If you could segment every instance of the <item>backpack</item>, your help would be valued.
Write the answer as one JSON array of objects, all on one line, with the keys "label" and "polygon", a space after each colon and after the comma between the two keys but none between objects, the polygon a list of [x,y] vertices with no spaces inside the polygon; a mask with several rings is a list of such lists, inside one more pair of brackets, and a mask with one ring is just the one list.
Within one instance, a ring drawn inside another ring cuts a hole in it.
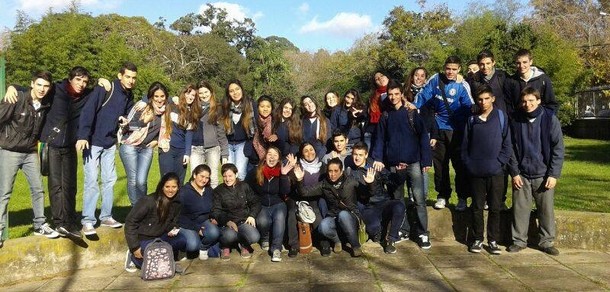
[{"label": "backpack", "polygon": [[297,216],[300,221],[304,223],[312,223],[316,220],[316,215],[313,209],[307,201],[298,201],[297,204]]},{"label": "backpack", "polygon": [[159,238],[157,238],[147,246],[144,251],[143,258],[143,264],[141,270],[141,278],[144,280],[155,280],[172,278],[175,274],[175,261],[172,246]]}]

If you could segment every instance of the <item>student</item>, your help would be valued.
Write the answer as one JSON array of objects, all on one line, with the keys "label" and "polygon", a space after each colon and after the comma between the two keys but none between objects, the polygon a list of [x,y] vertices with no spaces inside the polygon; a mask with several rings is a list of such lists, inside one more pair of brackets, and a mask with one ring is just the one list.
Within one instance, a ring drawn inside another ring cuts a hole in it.
[{"label": "student", "polygon": [[47,224],[44,212],[44,193],[40,169],[40,163],[37,151],[37,145],[45,117],[49,108],[49,101],[46,97],[50,89],[52,80],[51,73],[44,71],[38,71],[31,78],[31,90],[27,92],[18,92],[17,102],[13,104],[4,101],[0,103],[0,133],[3,138],[0,141],[0,160],[3,164],[0,168],[0,247],[3,246],[2,234],[8,223],[8,203],[10,199],[16,175],[19,169],[23,170],[30,186],[32,203],[34,235],[42,235],[53,239],[60,235]]},{"label": "student", "polygon": [[254,158],[250,158],[249,163],[255,165],[264,160],[269,146],[278,140],[278,136],[273,131],[273,103],[271,97],[267,95],[261,95],[257,101],[258,115],[256,116],[255,123],[256,127],[252,143],[256,154]]},{"label": "student", "polygon": [[449,161],[451,161],[455,171],[455,184],[458,202],[455,210],[462,211],[466,209],[466,200],[468,196],[468,186],[460,156],[460,148],[464,125],[470,113],[470,109],[473,104],[468,83],[457,81],[461,66],[461,60],[455,56],[450,56],[445,61],[443,73],[439,73],[432,76],[422,90],[416,95],[413,108],[420,108],[429,102],[435,109],[435,117],[439,132],[439,136],[435,145],[433,154],[434,176],[435,188],[438,193],[437,200],[434,206],[437,210],[445,208],[452,193],[449,172]]},{"label": "student", "polygon": [[278,138],[274,145],[280,149],[284,159],[287,155],[292,154],[296,155],[299,151],[299,148],[302,142],[302,136],[301,121],[298,115],[294,114],[296,110],[296,104],[289,98],[284,98],[274,112],[273,123],[274,123],[273,130],[276,134]]},{"label": "student", "polygon": [[351,147],[358,142],[362,141],[363,139],[362,125],[366,122],[367,117],[367,113],[363,105],[360,101],[360,95],[358,91],[354,89],[350,89],[345,93],[342,104],[334,109],[333,113],[330,120],[332,129],[336,129],[333,132],[339,131],[344,133],[347,139],[347,151],[351,153]]},{"label": "student", "polygon": [[349,154],[347,149],[348,139],[345,133],[338,130],[333,133],[332,139],[333,143],[333,149],[322,158],[322,160],[326,165],[330,159],[335,158],[339,158],[343,162],[345,167],[345,159]]},{"label": "student", "polygon": [[493,91],[490,86],[482,85],[476,93],[476,101],[479,111],[476,115],[470,117],[466,125],[461,150],[462,159],[468,174],[473,196],[473,202],[472,206],[474,239],[469,248],[470,252],[481,253],[484,236],[484,224],[483,211],[486,204],[488,205],[487,238],[489,249],[492,254],[501,254],[501,250],[497,243],[500,239],[500,213],[502,202],[502,195],[506,187],[504,183],[504,171],[512,153],[511,142],[509,131],[508,118],[504,111],[495,108]]},{"label": "student", "polygon": [[[392,80],[387,85],[388,100],[392,107],[387,112],[383,114],[378,124],[372,152],[373,166],[378,172],[385,168],[389,169],[392,174],[391,178],[394,188],[389,190],[395,199],[404,200],[404,184],[408,183],[412,190],[418,221],[417,227],[418,245],[423,249],[429,249],[431,245],[429,238],[427,208],[423,188],[423,173],[429,170],[432,163],[429,137],[423,121],[415,111],[409,113],[407,108],[403,107],[403,87],[397,82]],[[398,240],[398,233],[392,237],[394,241]]]},{"label": "student", "polygon": [[210,218],[213,206],[213,189],[209,186],[211,171],[210,167],[204,164],[199,164],[193,171],[190,181],[183,186],[180,190],[179,195],[181,206],[180,216],[178,221],[180,228],[180,232],[186,237],[186,247],[187,257],[193,257],[198,250],[200,260],[208,260],[208,249],[218,242],[220,235],[218,223],[214,218]]},{"label": "student", "polygon": [[324,96],[325,106],[322,112],[327,119],[331,119],[332,114],[337,107],[340,106],[341,101],[337,93],[332,91],[328,91]]},{"label": "student", "polygon": [[102,198],[101,211],[99,217],[102,226],[119,228],[123,225],[112,217],[112,210],[114,198],[114,186],[116,182],[115,155],[117,141],[116,130],[119,124],[123,125],[127,122],[123,116],[127,115],[134,104],[132,90],[136,84],[137,74],[137,67],[132,63],[127,62],[122,65],[109,93],[102,86],[97,86],[90,95],[81,112],[77,136],[76,149],[83,152],[84,171],[83,209],[81,222],[83,226],[82,232],[86,235],[93,235],[97,233],[94,227],[97,221],[95,212],[100,192],[100,188],[98,184],[98,167],[101,168],[101,194]]},{"label": "student", "polygon": [[474,75],[480,70],[477,61],[473,60],[472,60],[468,62],[467,67],[467,79],[473,78]]},{"label": "student", "polygon": [[302,135],[303,142],[308,142],[312,144],[316,150],[316,155],[321,159],[327,152],[327,141],[331,136],[331,127],[329,119],[322,114],[312,97],[308,96],[301,96],[301,113]]},{"label": "student", "polygon": [[361,246],[358,240],[357,230],[358,226],[357,216],[360,216],[359,211],[356,205],[356,194],[359,183],[352,178],[344,175],[343,170],[343,164],[339,158],[334,158],[329,161],[326,178],[319,183],[313,186],[305,188],[302,182],[304,177],[304,173],[300,166],[295,166],[294,170],[294,174],[298,182],[297,186],[299,195],[308,197],[323,196],[328,204],[328,212],[325,217],[321,222],[318,229],[320,233],[334,243],[334,252],[338,253],[342,251],[342,247],[340,238],[338,234],[338,227],[346,237],[351,246],[352,252],[352,257],[358,257],[362,256]]},{"label": "student", "polygon": [[467,80],[473,92],[477,92],[479,88],[485,85],[490,86],[493,92],[494,99],[493,108],[499,109],[508,114],[509,113],[508,109],[510,108],[512,113],[512,100],[508,99],[504,92],[507,90],[507,78],[509,78],[508,74],[504,71],[495,67],[496,64],[494,55],[490,50],[484,49],[477,56],[477,62],[480,70],[473,75],[472,78],[468,78]]},{"label": "student", "polygon": [[186,243],[186,238],[180,231],[178,223],[178,218],[180,214],[180,202],[176,197],[180,188],[179,183],[179,177],[174,173],[167,173],[161,179],[158,184],[154,193],[140,199],[127,215],[124,231],[128,247],[125,263],[125,269],[129,272],[136,272],[143,265],[143,254],[147,246],[156,238],[160,238],[170,244],[174,251],[174,257],[177,257],[179,251],[185,251]]},{"label": "student", "polygon": [[221,250],[221,259],[225,260],[229,260],[230,254],[230,248],[237,242],[240,250],[240,254],[242,258],[250,258],[253,251],[251,244],[259,242],[260,234],[256,228],[256,218],[261,210],[261,206],[259,198],[252,190],[247,183],[241,182],[238,178],[238,168],[233,164],[229,163],[222,166],[221,171],[223,178],[223,183],[218,186],[214,191],[214,196],[213,207],[211,217],[217,221],[221,231],[220,244]]},{"label": "student", "polygon": [[381,71],[376,71],[373,77],[374,91],[371,95],[368,102],[368,121],[363,133],[364,141],[371,149],[373,136],[378,122],[380,117],[382,113],[385,109],[385,100],[387,96],[387,85],[390,79]]},{"label": "student", "polygon": [[526,248],[529,228],[532,200],[536,203],[538,219],[539,248],[544,252],[551,255],[558,255],[559,251],[554,246],[556,231],[554,211],[554,199],[555,187],[561,172],[565,153],[560,122],[552,110],[542,106],[541,93],[535,88],[527,87],[521,92],[521,110],[517,111],[511,123],[511,130],[513,146],[513,154],[510,160],[510,174],[512,178],[513,192],[513,206],[514,216],[512,228],[512,234],[513,244],[508,248],[508,252],[518,252]]}]

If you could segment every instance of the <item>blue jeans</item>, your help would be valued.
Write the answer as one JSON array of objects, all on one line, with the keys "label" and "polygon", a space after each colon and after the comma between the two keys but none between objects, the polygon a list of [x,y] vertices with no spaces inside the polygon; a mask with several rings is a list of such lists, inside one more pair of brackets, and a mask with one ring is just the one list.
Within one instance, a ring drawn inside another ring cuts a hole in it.
[{"label": "blue jeans", "polygon": [[180,232],[186,237],[186,252],[192,252],[202,250],[206,250],[218,242],[220,235],[220,230],[217,225],[210,222],[210,220],[206,220],[203,224],[203,236],[198,235],[199,230],[193,230],[189,229],[181,228]]},{"label": "blue jeans", "polygon": [[282,202],[271,206],[263,206],[257,217],[256,222],[257,228],[261,235],[263,241],[269,241],[269,234],[271,231],[272,239],[270,249],[271,251],[276,250],[282,250],[282,244],[286,227],[287,208],[286,204]]},{"label": "blue jeans", "polygon": [[159,151],[158,160],[159,158],[160,175],[162,176],[168,173],[172,172],[176,173],[179,177],[181,186],[184,182],[185,175],[186,169],[186,165],[183,164],[183,161],[185,153],[185,149],[181,149],[174,147],[170,147],[169,152]]},{"label": "blue jeans", "polygon": [[326,237],[334,243],[341,242],[337,231],[337,221],[339,226],[347,238],[352,247],[356,248],[361,246],[358,240],[357,230],[358,226],[356,219],[352,213],[345,210],[339,212],[338,217],[327,217],[322,220],[319,226],[319,230],[322,235]]},{"label": "blue jeans", "polygon": [[[396,187],[393,191],[394,197],[395,199],[404,200],[404,188],[405,182],[412,191],[412,195],[415,205],[415,210],[417,219],[415,223],[416,227],[417,235],[428,235],[428,218],[426,204],[426,197],[423,188],[423,173],[419,162],[408,164],[408,166],[404,169],[398,170],[391,166],[391,179],[394,180]],[[405,213],[405,215],[401,229],[405,232],[410,232],[411,224],[407,219],[410,215]],[[413,208],[407,208],[407,212]]]},{"label": "blue jeans", "polygon": [[[172,246],[174,256],[174,260],[177,260],[177,258],[179,251],[185,251],[186,247],[186,237],[182,233],[182,229],[175,237],[169,237],[166,232],[159,238],[168,243]],[[145,250],[148,245],[154,241],[154,239],[146,240],[140,241],[140,247],[142,256],[146,255],[145,254]],[[141,269],[143,262],[143,258],[136,258],[132,252],[131,257],[133,262],[137,268]]]},{"label": "blue jeans", "polygon": [[260,239],[260,233],[255,227],[245,223],[238,224],[238,232],[236,232],[232,229],[226,226],[221,228],[221,236],[219,241],[222,248],[230,247],[232,245],[238,242],[244,246],[249,246],[254,243],[258,242]]},{"label": "blue jeans", "polygon": [[37,229],[45,223],[46,219],[44,213],[44,193],[42,185],[42,180],[40,172],[40,164],[37,152],[29,153],[22,153],[5,150],[0,148],[0,161],[2,161],[2,165],[0,168],[0,237],[7,226],[8,214],[8,204],[11,196],[16,175],[19,169],[22,169],[30,186],[30,194],[32,202],[32,209],[34,214],[33,223],[34,229]]},{"label": "blue jeans", "polygon": [[245,155],[243,150],[246,142],[241,142],[243,143],[233,144],[229,143],[229,151],[228,162],[235,164],[238,170],[237,176],[240,181],[244,181],[246,177],[247,173],[248,159]]},{"label": "blue jeans", "polygon": [[382,231],[382,226],[386,226],[388,222],[390,222],[389,239],[396,242],[399,238],[398,233],[405,217],[405,205],[403,200],[388,200],[375,204],[371,204],[366,206],[358,205],[363,207],[361,210],[362,217],[366,225],[366,231],[370,238],[373,238]]},{"label": "blue jeans", "polygon": [[134,206],[139,199],[147,195],[147,185],[148,175],[152,161],[153,154],[153,150],[152,148],[122,144],[119,149],[119,154],[125,169],[127,184],[127,190],[131,205]]},{"label": "blue jeans", "polygon": [[115,157],[116,145],[106,149],[98,146],[93,145],[88,149],[83,150],[84,176],[83,209],[81,223],[83,224],[87,223],[96,224],[95,212],[100,193],[100,189],[97,181],[98,177],[98,167],[101,167],[101,192],[102,200],[100,218],[102,220],[112,217],[112,212],[114,192],[114,188],[117,178],[115,167]]},{"label": "blue jeans", "polygon": [[219,175],[220,169],[221,151],[220,146],[216,146],[208,148],[204,148],[203,146],[192,146],[191,149],[190,163],[190,167],[191,173],[197,165],[205,164],[209,166],[211,170],[210,179],[210,187],[215,188],[219,183]]}]

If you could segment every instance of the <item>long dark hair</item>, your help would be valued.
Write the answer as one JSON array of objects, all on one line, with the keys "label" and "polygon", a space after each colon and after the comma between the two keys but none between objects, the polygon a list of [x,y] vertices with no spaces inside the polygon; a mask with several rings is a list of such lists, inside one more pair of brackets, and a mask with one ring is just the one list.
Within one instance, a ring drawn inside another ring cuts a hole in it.
[{"label": "long dark hair", "polygon": [[276,108],[275,107],[273,120],[274,122],[274,134],[282,123],[283,115],[283,107],[287,104],[292,105],[292,113],[291,117],[286,120],[288,130],[289,138],[289,142],[297,145],[302,142],[302,137],[301,120],[296,113],[297,109],[297,104],[289,98],[284,98]]},{"label": "long dark hair", "polygon": [[312,96],[305,95],[300,98],[301,102],[300,106],[301,112],[301,120],[308,118],[310,118],[304,106],[304,100],[308,98],[314,103],[316,107],[314,116],[318,118],[318,122],[320,127],[319,136],[314,138],[325,144],[328,137],[326,137],[327,133],[327,127],[330,127],[330,125],[327,125],[327,121],[326,116],[322,114],[322,112],[320,108]]},{"label": "long dark hair", "polygon": [[198,84],[197,89],[203,88],[207,88],[210,91],[211,95],[209,103],[210,103],[209,112],[209,117],[207,123],[211,125],[215,125],[218,121],[217,120],[217,103],[214,89],[213,88],[209,82],[205,81],[200,81]]},{"label": "long dark hair", "polygon": [[252,122],[252,118],[254,111],[251,99],[247,95],[240,81],[236,79],[228,81],[225,87],[225,96],[222,101],[221,105],[221,109],[219,117],[219,121],[224,124],[225,131],[229,131],[231,128],[231,108],[232,100],[229,93],[229,88],[231,84],[235,84],[239,86],[242,92],[242,98],[240,102],[242,106],[242,114],[241,123],[242,127],[246,133],[250,134],[250,126]]},{"label": "long dark hair", "polygon": [[180,180],[178,175],[173,172],[169,172],[162,177],[158,184],[156,188],[155,195],[154,193],[157,207],[157,214],[159,218],[159,222],[164,222],[168,219],[169,211],[172,201],[176,198],[177,194],[172,198],[168,198],[164,193],[163,189],[165,185],[168,181],[172,180],[176,181],[179,191],[180,185]]},{"label": "long dark hair", "polygon": [[414,81],[414,76],[417,71],[421,70],[422,69],[427,79],[428,77],[428,71],[423,67],[416,67],[410,71],[410,73],[405,81],[404,94],[405,97],[407,101],[412,102],[414,101],[414,94],[412,90],[412,86]]}]

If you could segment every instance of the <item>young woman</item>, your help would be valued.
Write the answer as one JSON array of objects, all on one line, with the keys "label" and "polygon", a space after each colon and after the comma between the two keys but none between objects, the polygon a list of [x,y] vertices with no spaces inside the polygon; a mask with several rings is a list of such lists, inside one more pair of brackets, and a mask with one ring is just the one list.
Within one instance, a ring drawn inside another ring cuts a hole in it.
[{"label": "young woman", "polygon": [[331,126],[329,121],[320,111],[312,97],[308,96],[303,96],[301,99],[301,110],[302,134],[303,142],[308,142],[312,144],[316,150],[316,154],[318,158],[322,158],[327,153],[327,141],[331,136]]},{"label": "young woman", "polygon": [[335,92],[330,91],[326,93],[324,97],[325,105],[324,109],[322,111],[324,115],[327,119],[330,119],[333,111],[340,103],[341,102],[339,97],[337,93]]},{"label": "young woman", "polygon": [[[257,168],[255,179],[251,184],[253,190],[259,197],[262,206],[257,218],[257,227],[261,235],[261,246],[264,250],[269,249],[272,256],[272,261],[277,262],[281,261],[281,253],[284,236],[286,222],[287,208],[285,201],[290,191],[290,181],[287,175],[297,161],[290,155],[287,163],[282,166],[280,152],[278,148],[272,146],[266,151],[266,155]],[[271,246],[269,243],[271,237]]]},{"label": "young woman", "polygon": [[273,131],[273,104],[270,96],[264,95],[257,100],[258,108],[258,113],[256,121],[256,129],[253,141],[253,147],[256,153],[256,157],[248,161],[252,164],[256,164],[260,161],[264,161],[267,150],[271,143],[275,143],[278,139],[277,135]]},{"label": "young woman", "polygon": [[251,244],[258,242],[260,238],[260,234],[256,228],[256,218],[260,212],[261,208],[259,198],[252,190],[247,183],[241,182],[238,178],[238,169],[234,164],[228,163],[222,166],[221,171],[223,178],[223,183],[218,186],[214,191],[214,196],[213,207],[211,217],[216,220],[221,231],[220,246],[222,250],[221,255],[221,259],[228,260],[230,256],[230,249],[235,243],[239,243],[240,253],[241,257],[250,259],[252,251]]},{"label": "young woman", "polygon": [[331,122],[332,128],[340,131],[345,134],[348,140],[347,147],[347,151],[350,152],[353,145],[363,140],[362,126],[367,118],[367,113],[363,105],[360,101],[360,93],[355,89],[350,89],[345,93],[341,106],[337,106],[333,112],[330,122]]},{"label": "young woman", "polygon": [[181,213],[179,219],[179,224],[181,229],[181,233],[186,237],[187,244],[186,245],[187,257],[192,258],[199,250],[199,259],[204,260],[208,260],[208,249],[215,244],[218,240],[220,233],[216,220],[210,217],[213,206],[213,191],[209,184],[211,172],[210,167],[202,163],[193,169],[191,180],[180,189],[180,201],[182,205]]},{"label": "young woman", "polygon": [[152,161],[153,153],[153,149],[157,144],[162,122],[162,117],[165,112],[168,94],[166,87],[161,82],[153,82],[149,88],[147,95],[148,102],[146,106],[143,110],[139,111],[134,107],[127,116],[128,123],[121,130],[123,134],[120,143],[119,154],[125,169],[127,181],[127,192],[132,206],[134,206],[138,200],[146,195],[148,175]]},{"label": "young woman", "polygon": [[284,159],[289,153],[297,154],[299,147],[302,142],[301,120],[294,114],[296,106],[289,98],[284,98],[274,112],[273,123],[274,121],[273,131],[278,137],[277,141],[273,144],[280,149]]},{"label": "young woman", "polygon": [[199,128],[193,134],[190,161],[190,167],[193,171],[198,165],[205,164],[209,165],[211,170],[210,176],[211,180],[211,187],[215,188],[219,182],[220,162],[226,163],[228,156],[228,146],[227,137],[223,129],[222,124],[218,122],[218,116],[216,98],[212,87],[207,81],[201,81],[198,85],[198,93],[199,101],[202,111],[202,115],[199,121]]},{"label": "young woman", "polygon": [[131,210],[127,216],[124,229],[126,239],[129,249],[127,253],[125,264],[125,269],[130,272],[135,272],[136,268],[141,268],[143,261],[143,254],[146,246],[156,238],[160,238],[170,244],[174,250],[174,255],[177,255],[179,251],[185,251],[186,243],[186,238],[180,231],[178,224],[178,218],[180,214],[180,204],[176,197],[180,187],[179,178],[175,173],[168,173],[163,176],[158,184],[155,192],[151,195],[142,197]]},{"label": "young woman", "polygon": [[159,164],[161,175],[171,172],[175,172],[180,178],[181,184],[184,180],[186,168],[190,157],[193,131],[197,130],[201,113],[201,108],[197,96],[197,90],[194,85],[187,85],[179,95],[178,104],[169,103],[163,119],[164,124],[161,129],[159,141]]},{"label": "young woman", "polygon": [[229,151],[228,162],[234,164],[238,170],[240,180],[244,180],[246,176],[249,157],[255,155],[252,142],[255,132],[255,123],[254,118],[258,115],[254,103],[243,91],[243,87],[239,80],[233,80],[228,82],[225,88],[225,97],[222,102],[220,110],[219,119],[220,123],[224,126],[229,146]]},{"label": "young woman", "polygon": [[368,123],[365,129],[364,134],[364,141],[370,149],[371,145],[371,140],[382,113],[384,110],[384,104],[387,94],[387,86],[389,79],[383,72],[377,71],[374,75],[373,82],[375,90],[372,94],[369,100],[368,109],[368,117],[369,115]]}]

